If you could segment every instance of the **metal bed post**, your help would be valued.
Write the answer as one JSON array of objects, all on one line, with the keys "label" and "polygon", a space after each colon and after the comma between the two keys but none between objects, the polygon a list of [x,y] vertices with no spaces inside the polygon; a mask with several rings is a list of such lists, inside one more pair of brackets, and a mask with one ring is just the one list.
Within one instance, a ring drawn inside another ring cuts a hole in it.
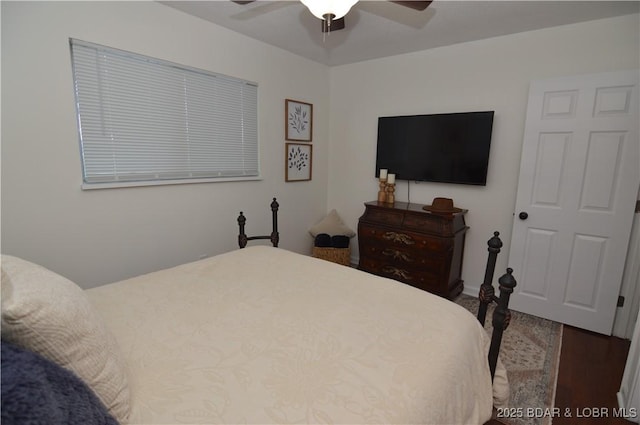
[{"label": "metal bed post", "polygon": [[494,288],[492,284],[496,262],[497,256],[500,251],[503,244],[499,236],[499,232],[495,231],[493,237],[487,242],[489,254],[483,283],[480,288],[479,296],[480,304],[477,317],[481,325],[484,326],[488,305],[493,301],[494,293]]}]

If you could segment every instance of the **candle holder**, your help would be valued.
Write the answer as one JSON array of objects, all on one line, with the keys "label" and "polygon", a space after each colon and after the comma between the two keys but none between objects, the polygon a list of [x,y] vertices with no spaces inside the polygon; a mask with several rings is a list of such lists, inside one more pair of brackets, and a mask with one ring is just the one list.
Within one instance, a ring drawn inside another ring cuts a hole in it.
[{"label": "candle holder", "polygon": [[387,179],[385,178],[381,178],[380,177],[379,182],[378,202],[382,203],[386,203],[387,196],[386,193],[386,185]]},{"label": "candle holder", "polygon": [[395,202],[395,193],[394,195],[395,189],[395,183],[389,183],[387,184],[386,185],[386,201],[384,201],[388,204],[394,204]]}]

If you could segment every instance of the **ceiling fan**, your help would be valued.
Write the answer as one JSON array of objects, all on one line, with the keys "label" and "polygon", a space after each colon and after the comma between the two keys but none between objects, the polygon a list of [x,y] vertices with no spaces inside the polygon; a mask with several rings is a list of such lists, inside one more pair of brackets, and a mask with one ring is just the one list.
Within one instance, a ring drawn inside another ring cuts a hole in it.
[{"label": "ceiling fan", "polygon": [[[300,0],[309,10],[315,16],[321,20],[321,28],[323,33],[340,30],[345,28],[345,21],[344,16],[348,13],[352,6],[356,4],[359,0]],[[393,3],[398,4],[415,10],[422,11],[426,9],[432,1],[431,0],[425,1],[411,0],[401,1],[387,0]],[[247,4],[257,0],[231,0],[238,4]]]}]

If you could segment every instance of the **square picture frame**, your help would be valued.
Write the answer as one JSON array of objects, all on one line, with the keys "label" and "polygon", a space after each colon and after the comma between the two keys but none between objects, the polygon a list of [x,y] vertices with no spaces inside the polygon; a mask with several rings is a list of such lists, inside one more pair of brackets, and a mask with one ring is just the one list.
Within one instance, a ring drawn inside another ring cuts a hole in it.
[{"label": "square picture frame", "polygon": [[313,105],[309,103],[299,101],[290,99],[285,99],[285,140],[290,141],[298,141],[311,142],[313,133]]},{"label": "square picture frame", "polygon": [[313,146],[311,144],[299,143],[285,143],[285,182],[308,181],[312,179]]}]

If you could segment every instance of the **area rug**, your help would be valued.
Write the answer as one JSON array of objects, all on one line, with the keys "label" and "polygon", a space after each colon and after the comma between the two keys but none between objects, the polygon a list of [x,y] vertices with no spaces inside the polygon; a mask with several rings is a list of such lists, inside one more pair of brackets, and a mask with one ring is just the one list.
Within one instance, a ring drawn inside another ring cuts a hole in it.
[{"label": "area rug", "polygon": [[[505,366],[510,384],[510,406],[510,411],[516,413],[510,418],[499,418],[503,422],[516,425],[546,425],[551,423],[551,418],[544,414],[545,410],[553,408],[554,404],[562,337],[562,324],[523,313],[512,311],[512,317],[510,325],[503,335],[500,353],[502,361]],[[462,294],[454,301],[468,310],[476,316],[479,302],[476,298]],[[490,306],[485,323],[485,328],[490,336],[492,331],[491,320],[494,306]]]}]

